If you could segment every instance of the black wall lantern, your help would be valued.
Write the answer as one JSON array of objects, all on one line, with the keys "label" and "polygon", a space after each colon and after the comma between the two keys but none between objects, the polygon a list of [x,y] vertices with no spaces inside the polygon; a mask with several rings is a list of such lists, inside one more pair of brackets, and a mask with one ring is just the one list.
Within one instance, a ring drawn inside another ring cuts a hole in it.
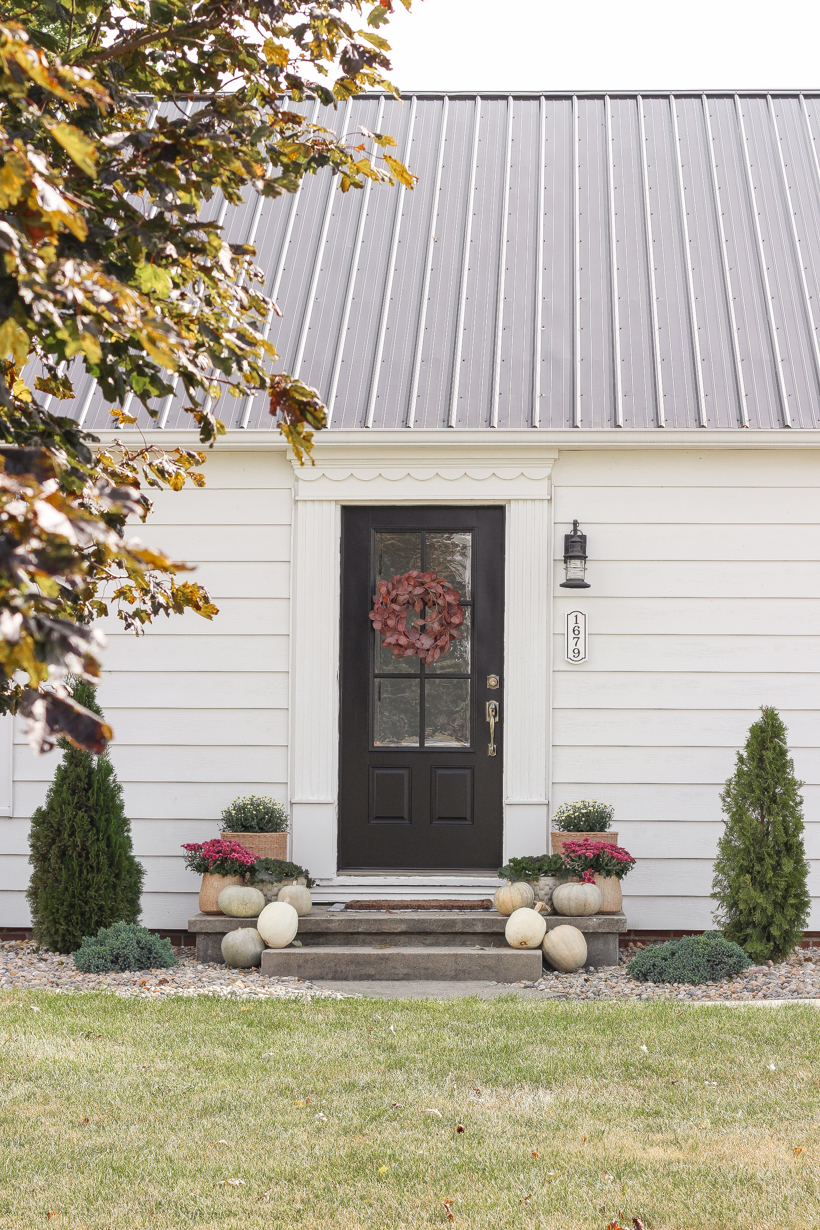
[{"label": "black wall lantern", "polygon": [[561,585],[562,588],[590,588],[590,584],[585,581],[585,570],[587,558],[586,550],[587,536],[579,530],[579,521],[574,520],[572,532],[564,536],[564,559],[566,579]]}]

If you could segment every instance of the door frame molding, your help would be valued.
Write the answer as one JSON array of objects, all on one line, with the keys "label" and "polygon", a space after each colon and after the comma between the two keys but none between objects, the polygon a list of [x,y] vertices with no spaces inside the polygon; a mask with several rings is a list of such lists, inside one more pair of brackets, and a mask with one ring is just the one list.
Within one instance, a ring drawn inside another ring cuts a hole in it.
[{"label": "door frame molding", "polygon": [[[446,887],[451,895],[467,894],[498,881],[467,875],[338,875],[339,639],[341,560],[341,507],[345,504],[501,504],[506,505],[504,858],[547,848],[550,767],[552,603],[552,535],[551,472],[559,451],[527,438],[508,442],[492,435],[480,441],[447,438],[415,443],[396,431],[334,441],[328,432],[315,447],[316,466],[301,466],[292,458],[295,480],[294,535],[291,584],[290,741],[292,796],[292,859],[309,867],[318,882],[316,896],[343,900],[367,889],[399,888],[418,896]],[[322,611],[321,638],[313,638],[311,613]]]}]

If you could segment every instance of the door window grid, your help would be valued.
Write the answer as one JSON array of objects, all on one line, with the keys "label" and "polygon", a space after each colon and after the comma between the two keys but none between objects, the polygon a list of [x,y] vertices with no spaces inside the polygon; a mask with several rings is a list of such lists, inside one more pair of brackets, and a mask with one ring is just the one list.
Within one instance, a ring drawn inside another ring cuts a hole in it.
[{"label": "door window grid", "polygon": [[[449,652],[429,667],[418,658],[394,658],[390,649],[382,647],[380,634],[373,632],[374,649],[371,661],[371,737],[373,749],[401,748],[469,750],[472,746],[471,677],[473,535],[471,531],[374,531],[374,583],[412,569],[434,570],[458,588],[465,615],[461,639],[453,641]],[[461,665],[463,669],[446,669]]]}]

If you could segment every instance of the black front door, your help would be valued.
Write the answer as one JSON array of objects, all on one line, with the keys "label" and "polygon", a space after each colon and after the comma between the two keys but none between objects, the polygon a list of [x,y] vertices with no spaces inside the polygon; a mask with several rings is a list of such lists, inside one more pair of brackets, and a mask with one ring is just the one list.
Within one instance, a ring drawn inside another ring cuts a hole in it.
[{"label": "black front door", "polygon": [[[498,868],[502,855],[504,509],[500,507],[358,507],[343,509],[342,564],[340,784],[340,869],[429,870]],[[465,614],[462,637],[435,664],[427,665],[418,658],[395,658],[368,618],[378,582],[413,569],[436,572],[459,590]],[[492,742],[490,714],[497,715]]]}]

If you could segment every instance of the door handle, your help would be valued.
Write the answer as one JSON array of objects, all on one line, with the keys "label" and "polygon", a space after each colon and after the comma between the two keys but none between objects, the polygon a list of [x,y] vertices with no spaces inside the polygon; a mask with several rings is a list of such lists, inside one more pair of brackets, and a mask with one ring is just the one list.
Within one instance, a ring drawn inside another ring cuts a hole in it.
[{"label": "door handle", "polygon": [[486,701],[486,718],[490,727],[490,740],[488,748],[488,756],[496,756],[495,733],[496,722],[500,720],[500,711],[499,702],[495,700]]}]

